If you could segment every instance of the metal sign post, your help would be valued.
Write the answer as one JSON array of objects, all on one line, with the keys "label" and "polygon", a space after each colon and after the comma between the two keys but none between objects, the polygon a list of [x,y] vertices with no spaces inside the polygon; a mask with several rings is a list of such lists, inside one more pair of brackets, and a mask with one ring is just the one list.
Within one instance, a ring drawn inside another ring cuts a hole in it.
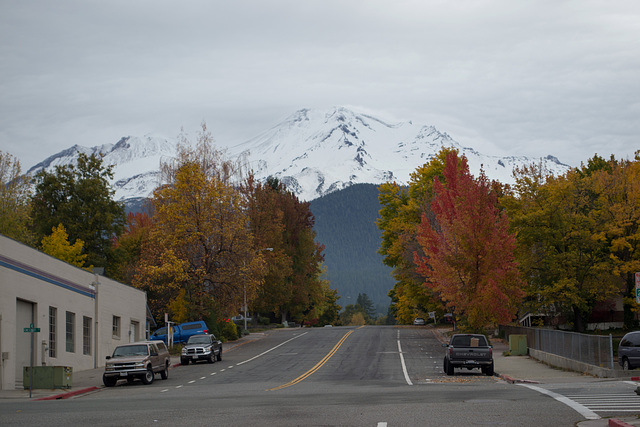
[{"label": "metal sign post", "polygon": [[34,338],[33,334],[40,332],[40,328],[35,328],[32,322],[29,327],[24,329],[24,333],[30,333],[30,367],[29,376],[30,380],[29,391],[29,397],[31,400],[32,394],[32,388],[34,372],[33,371],[33,344]]}]

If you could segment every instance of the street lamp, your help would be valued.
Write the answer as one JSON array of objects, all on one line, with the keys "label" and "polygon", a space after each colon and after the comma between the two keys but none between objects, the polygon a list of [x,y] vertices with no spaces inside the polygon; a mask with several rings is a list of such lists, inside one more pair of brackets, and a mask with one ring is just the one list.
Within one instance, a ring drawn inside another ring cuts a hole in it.
[{"label": "street lamp", "polygon": [[[244,294],[244,328],[243,333],[248,330],[247,329],[247,295],[246,291],[247,291],[246,264],[246,260],[244,261],[245,273]],[[255,251],[256,254],[261,251],[273,251],[273,248],[268,247],[270,248],[266,248],[260,249]]]}]

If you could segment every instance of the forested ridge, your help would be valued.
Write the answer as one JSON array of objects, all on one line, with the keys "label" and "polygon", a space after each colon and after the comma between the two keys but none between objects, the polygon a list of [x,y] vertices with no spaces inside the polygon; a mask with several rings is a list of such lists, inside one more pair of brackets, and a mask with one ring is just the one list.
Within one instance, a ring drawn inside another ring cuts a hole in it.
[{"label": "forested ridge", "polygon": [[383,257],[377,253],[380,246],[380,231],[375,224],[379,214],[378,187],[373,184],[357,184],[340,191],[334,192],[310,202],[310,209],[315,218],[316,241],[325,245],[325,265],[327,269],[327,276],[332,288],[337,289],[341,299],[337,302],[343,307],[355,303],[359,293],[367,294],[374,303],[378,314],[386,314],[391,301],[387,294],[395,286],[391,274],[391,268],[383,264]]}]

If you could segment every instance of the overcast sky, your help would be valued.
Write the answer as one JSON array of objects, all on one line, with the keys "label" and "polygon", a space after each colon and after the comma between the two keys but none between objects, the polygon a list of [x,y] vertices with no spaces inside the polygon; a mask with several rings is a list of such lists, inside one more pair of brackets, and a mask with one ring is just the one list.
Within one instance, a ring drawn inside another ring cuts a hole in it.
[{"label": "overcast sky", "polygon": [[554,156],[575,167],[595,154],[631,158],[640,145],[640,1],[540,0],[375,1],[324,0],[140,1],[0,0],[0,150],[19,158],[24,171],[45,158],[75,144],[91,146],[117,142],[122,136],[154,133],[176,138],[182,128],[195,132],[203,120],[220,146],[235,145],[269,128],[301,108],[357,107],[391,121],[411,120],[448,133],[461,144],[490,155]]}]

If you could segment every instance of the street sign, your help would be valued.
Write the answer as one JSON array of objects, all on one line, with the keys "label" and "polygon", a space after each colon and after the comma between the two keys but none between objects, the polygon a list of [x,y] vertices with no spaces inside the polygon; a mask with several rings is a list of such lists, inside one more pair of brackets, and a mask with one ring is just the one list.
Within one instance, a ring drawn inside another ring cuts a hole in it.
[{"label": "street sign", "polygon": [[24,332],[27,333],[29,333],[40,332],[40,328],[35,328],[33,323],[31,323],[29,328],[24,328]]},{"label": "street sign", "polygon": [[636,301],[639,305],[640,303],[640,288],[636,288]]},{"label": "street sign", "polygon": [[30,400],[32,396],[33,380],[34,375],[33,368],[33,342],[34,340],[33,333],[40,332],[40,328],[36,328],[32,322],[29,327],[23,329],[25,333],[31,333],[30,356],[30,375],[29,396]]}]

